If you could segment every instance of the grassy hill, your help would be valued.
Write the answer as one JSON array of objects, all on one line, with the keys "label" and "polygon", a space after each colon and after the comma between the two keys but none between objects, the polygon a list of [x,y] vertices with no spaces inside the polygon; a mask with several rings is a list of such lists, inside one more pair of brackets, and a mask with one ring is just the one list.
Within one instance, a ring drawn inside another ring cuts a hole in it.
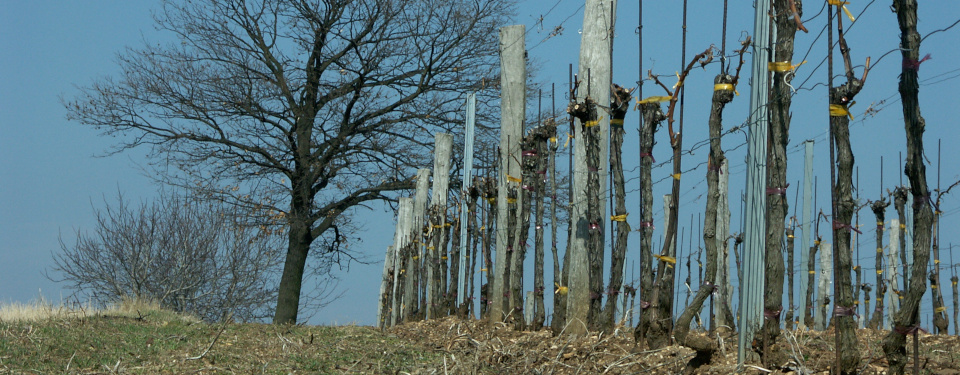
[{"label": "grassy hill", "polygon": [[[0,317],[0,373],[133,373],[138,374],[181,373],[264,373],[268,374],[315,373],[421,373],[426,366],[442,360],[442,355],[419,345],[385,334],[372,327],[348,326],[276,326],[264,324],[210,324],[148,305],[127,304],[110,310],[91,312],[79,310],[40,308],[30,313],[30,308],[7,309]],[[12,315],[9,310],[20,310]]]},{"label": "grassy hill", "polygon": [[[383,331],[367,326],[277,326],[265,324],[212,324],[161,309],[154,305],[128,302],[107,310],[72,309],[45,305],[0,307],[0,374],[101,374],[122,373],[145,374],[463,374],[516,374],[539,373],[564,374],[627,373],[680,374],[694,353],[688,348],[673,346],[657,350],[640,350],[633,345],[632,329],[622,327],[611,334],[594,334],[584,337],[552,336],[549,330],[516,332],[502,324],[491,326],[483,321],[449,318],[406,324]],[[825,374],[833,363],[833,332],[785,331],[777,347],[791,359],[772,374]],[[920,334],[920,362],[923,374],[960,374],[960,337]],[[878,344],[885,331],[859,330],[863,374],[884,374],[886,364]],[[724,351],[715,356],[712,364],[695,370],[699,374],[730,374],[736,370],[736,336],[733,332],[718,335]],[[747,373],[769,373],[749,367]],[[907,353],[912,356],[912,342]]]}]

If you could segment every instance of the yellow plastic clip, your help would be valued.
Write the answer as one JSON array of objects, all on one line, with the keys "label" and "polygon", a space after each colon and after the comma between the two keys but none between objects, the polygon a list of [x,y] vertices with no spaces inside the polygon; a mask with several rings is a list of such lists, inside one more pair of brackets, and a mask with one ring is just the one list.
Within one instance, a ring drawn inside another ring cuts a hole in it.
[{"label": "yellow plastic clip", "polygon": [[478,229],[480,230],[481,230],[481,231],[486,229],[485,226],[486,225],[482,226]]},{"label": "yellow plastic clip", "polygon": [[520,178],[514,177],[510,175],[506,175],[506,179],[511,182],[520,183],[523,181]]},{"label": "yellow plastic clip", "polygon": [[935,259],[934,262],[936,265],[940,264],[940,260],[939,259]]},{"label": "yellow plastic clip", "polygon": [[448,256],[441,256],[441,260],[448,260]]},{"label": "yellow plastic clip", "polygon": [[882,247],[878,247],[877,250],[878,253],[882,253],[883,252],[883,248]]},{"label": "yellow plastic clip", "polygon": [[555,283],[555,294],[565,295],[567,294],[569,290],[567,286],[559,286],[561,285]]},{"label": "yellow plastic clip", "polygon": [[681,174],[679,173],[678,173],[670,175],[675,179],[678,180],[680,180],[681,176]]},{"label": "yellow plastic clip", "polygon": [[906,228],[906,225],[901,223],[900,225],[900,229],[903,230],[907,229]]},{"label": "yellow plastic clip", "polygon": [[570,139],[574,138],[574,135],[572,135],[569,133],[567,133],[567,139],[563,147],[566,148],[569,146],[570,140]]},{"label": "yellow plastic clip", "polygon": [[682,83],[679,72],[677,71],[675,71],[675,75],[677,76],[678,82],[672,87],[675,89],[682,86]]},{"label": "yellow plastic clip", "polygon": [[670,96],[651,96],[639,101],[638,99],[637,104],[656,103],[668,101],[672,99],[672,97]]},{"label": "yellow plastic clip", "polygon": [[883,272],[883,270],[878,270],[876,271],[878,275],[881,275]]},{"label": "yellow plastic clip", "polygon": [[936,285],[931,285],[931,289],[937,289],[938,286]]},{"label": "yellow plastic clip", "polygon": [[739,93],[736,89],[735,85],[731,84],[715,84],[714,87],[714,91],[733,91],[738,97]]},{"label": "yellow plastic clip", "polygon": [[488,203],[491,204],[491,205],[496,203],[496,198],[494,197],[490,197],[492,198],[487,198]]},{"label": "yellow plastic clip", "polygon": [[482,268],[478,271],[481,272],[487,272],[487,269],[486,268]]},{"label": "yellow plastic clip", "polygon": [[849,111],[848,108],[842,105],[834,104],[829,105],[830,116],[839,117],[848,116],[851,120],[855,119]]},{"label": "yellow plastic clip", "polygon": [[553,137],[549,138],[549,140],[551,143],[557,143],[558,141],[557,137]]},{"label": "yellow plastic clip", "polygon": [[877,224],[878,226],[882,226],[885,224],[881,221],[878,221]]},{"label": "yellow plastic clip", "polygon": [[611,119],[610,121],[610,125],[613,126],[618,126],[622,127],[624,123],[624,120],[622,119]]},{"label": "yellow plastic clip", "polygon": [[958,284],[958,282],[956,281],[954,281],[953,280],[952,285],[957,286]]},{"label": "yellow plastic clip", "polygon": [[815,240],[814,243],[814,245],[820,245],[821,241],[817,240]]},{"label": "yellow plastic clip", "polygon": [[838,6],[842,7],[843,10],[850,20],[851,22],[855,22],[855,18],[845,5],[850,4],[850,2],[848,1],[834,0],[827,0],[828,5]]},{"label": "yellow plastic clip", "polygon": [[625,222],[628,215],[629,214],[623,214],[621,215],[612,215],[611,217],[611,221]]},{"label": "yellow plastic clip", "polygon": [[934,311],[937,313],[941,313],[946,311],[946,307],[944,306],[939,306],[941,307],[937,307]]},{"label": "yellow plastic clip", "polygon": [[859,266],[855,266],[854,265],[853,270],[855,270],[855,271],[859,269]]},{"label": "yellow plastic clip", "polygon": [[599,122],[598,120],[591,120],[593,121],[588,121],[584,123],[585,128],[586,127],[591,127],[596,126],[600,123]]},{"label": "yellow plastic clip", "polygon": [[775,72],[783,72],[794,71],[798,67],[806,63],[806,61],[803,61],[797,64],[793,64],[789,61],[783,61],[779,62],[768,62],[768,70]]},{"label": "yellow plastic clip", "polygon": [[508,204],[516,204],[516,198],[508,198],[507,201]]},{"label": "yellow plastic clip", "polygon": [[815,271],[811,270],[807,272],[812,275],[815,274]]},{"label": "yellow plastic clip", "polygon": [[795,238],[795,236],[791,234],[786,236],[788,237],[786,238]]},{"label": "yellow plastic clip", "polygon": [[666,262],[670,264],[676,264],[676,259],[673,257],[660,255],[654,254],[653,256],[659,260]]}]

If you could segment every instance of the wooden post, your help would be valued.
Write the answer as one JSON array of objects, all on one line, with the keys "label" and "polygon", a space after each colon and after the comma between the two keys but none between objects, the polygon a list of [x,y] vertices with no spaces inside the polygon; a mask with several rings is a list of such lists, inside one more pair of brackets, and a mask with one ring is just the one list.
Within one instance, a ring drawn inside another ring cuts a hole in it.
[{"label": "wooden post", "polygon": [[382,276],[382,280],[379,293],[380,297],[377,320],[378,324],[378,328],[383,329],[388,326],[389,319],[392,304],[393,294],[393,285],[395,270],[395,246],[390,244],[387,248],[384,260],[384,267]]},{"label": "wooden post", "polygon": [[513,249],[511,232],[515,229],[509,226],[510,208],[521,203],[509,198],[511,190],[515,197],[521,171],[519,146],[525,115],[526,66],[525,53],[525,25],[513,25],[500,28],[501,82],[501,123],[500,146],[500,169],[498,175],[497,203],[496,256],[494,278],[492,282],[490,325],[502,321],[505,316],[505,297],[509,290],[509,256]]},{"label": "wooden post", "polygon": [[[601,294],[603,289],[602,272],[596,272],[598,268],[590,265],[602,264],[605,220],[594,223],[586,222],[588,194],[595,194],[598,205],[598,216],[602,218],[606,215],[607,168],[604,164],[587,166],[587,147],[576,147],[574,154],[574,180],[572,218],[575,226],[571,237],[570,288],[567,303],[567,332],[574,335],[583,334],[587,331],[590,317],[599,318],[601,301],[596,295]],[[610,89],[612,82],[612,48],[616,0],[587,0],[585,8],[578,76],[581,82],[577,91],[577,102],[584,102],[587,97],[603,105],[610,103]],[[599,159],[606,162],[608,153],[609,116],[603,116],[598,119]],[[589,193],[586,188],[590,168],[596,168],[599,182],[599,189]],[[575,126],[575,137],[585,146],[586,129],[579,120]],[[600,236],[600,249],[593,249],[589,244],[589,233],[591,229]]]},{"label": "wooden post", "polygon": [[[414,229],[413,224],[413,214],[414,200],[410,198],[400,198],[397,218],[398,222],[394,244],[396,252],[395,257],[398,263],[396,267],[397,271],[394,275],[394,292],[393,307],[391,313],[391,325],[395,325],[407,319],[409,312],[413,310],[412,305],[417,304],[416,293],[416,286],[412,282],[412,270],[416,268],[415,262],[411,259],[419,247],[412,243]],[[405,275],[401,280],[400,275]]]},{"label": "wooden post", "polygon": [[425,261],[428,262],[426,283],[428,283],[428,307],[425,314],[427,319],[438,317],[444,303],[443,288],[443,282],[446,278],[445,272],[446,268],[440,265],[446,263],[446,209],[449,181],[450,157],[452,150],[452,135],[443,133],[436,133],[435,140],[434,175],[430,211],[430,220],[428,228],[429,237],[427,251],[429,255]]},{"label": "wooden post", "polygon": [[456,300],[458,308],[467,300],[467,290],[468,286],[467,277],[473,277],[472,273],[467,272],[469,255],[468,250],[469,234],[469,218],[472,214],[468,204],[466,203],[469,198],[472,202],[475,197],[466,198],[470,195],[468,191],[472,183],[472,174],[475,132],[475,119],[476,97],[475,92],[467,95],[466,106],[466,116],[464,150],[464,160],[462,182],[462,199],[460,217],[460,256],[458,260],[459,264],[457,279]]},{"label": "wooden post", "polygon": [[815,318],[815,329],[824,331],[829,323],[829,317],[828,312],[833,311],[827,308],[831,302],[830,289],[833,267],[833,252],[832,245],[828,243],[821,243],[820,248],[820,268],[818,282],[817,306]]},{"label": "wooden post", "polygon": [[422,314],[423,300],[425,294],[423,289],[425,285],[421,279],[422,267],[424,263],[424,250],[423,223],[426,207],[430,169],[423,168],[418,169],[415,196],[412,202],[411,223],[408,230],[411,236],[410,255],[408,261],[410,266],[406,267],[404,305],[404,321],[412,321]]}]

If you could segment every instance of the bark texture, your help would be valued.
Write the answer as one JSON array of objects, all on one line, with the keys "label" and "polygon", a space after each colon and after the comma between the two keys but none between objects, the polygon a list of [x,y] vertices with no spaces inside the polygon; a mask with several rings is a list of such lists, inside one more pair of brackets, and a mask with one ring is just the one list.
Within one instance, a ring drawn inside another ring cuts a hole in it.
[{"label": "bark texture", "polygon": [[622,149],[624,134],[624,119],[630,107],[631,91],[614,84],[612,95],[611,112],[610,170],[612,174],[615,206],[610,220],[615,223],[615,238],[612,244],[611,259],[610,280],[606,291],[607,299],[601,322],[601,329],[606,333],[612,332],[616,322],[617,303],[623,285],[624,265],[627,247],[628,236],[631,229],[626,220],[627,216],[625,198],[626,194],[622,158]]},{"label": "bark texture", "polygon": [[[876,305],[872,318],[868,320],[867,328],[878,329],[882,326],[884,309],[884,296],[887,290],[887,287],[882,273],[884,268],[883,263],[883,234],[885,218],[885,210],[891,203],[882,198],[878,201],[874,201],[871,205],[871,209],[874,213],[877,222],[876,235],[876,286],[877,290],[875,295]],[[865,316],[869,316],[869,299],[867,299],[865,306],[866,312]]]},{"label": "bark texture", "polygon": [[[763,362],[767,364],[783,362],[780,355],[783,351],[774,349],[780,330],[780,322],[783,306],[784,262],[782,248],[785,220],[789,206],[786,198],[787,180],[787,160],[786,147],[789,141],[789,132],[791,116],[790,109],[792,98],[790,83],[794,75],[792,70],[782,70],[778,69],[773,72],[770,97],[770,122],[768,134],[767,175],[765,260],[766,268],[764,275],[764,319],[761,335],[764,345]],[[795,11],[802,16],[802,8],[799,0],[775,0],[773,4],[776,26],[776,36],[773,60],[790,66],[794,53],[794,42],[797,26],[793,15]],[[770,358],[771,354],[777,358]]]},{"label": "bark texture", "polygon": [[925,122],[920,113],[918,97],[919,88],[918,81],[919,57],[921,37],[917,30],[917,0],[894,0],[893,7],[896,12],[901,36],[900,48],[903,64],[899,85],[906,134],[907,154],[905,173],[909,179],[915,204],[912,208],[914,213],[913,258],[912,279],[900,310],[894,317],[894,328],[883,340],[883,348],[892,374],[903,374],[907,360],[905,346],[906,334],[914,333],[919,321],[919,302],[925,292],[926,269],[929,259],[933,217],[933,211],[929,203],[930,198],[923,161],[923,133],[925,129]]},{"label": "bark texture", "polygon": [[652,179],[651,172],[654,160],[652,152],[655,144],[654,135],[661,124],[666,118],[659,103],[640,103],[639,108],[642,113],[643,123],[640,133],[640,167],[641,203],[642,207],[640,229],[640,271],[641,275],[640,288],[640,317],[634,333],[636,342],[641,345],[645,343],[647,328],[648,326],[645,321],[645,315],[650,313],[651,299],[653,291],[654,277],[652,265],[652,238],[654,226],[653,221],[653,210]]},{"label": "bark texture", "polygon": [[[687,365],[688,370],[693,371],[698,367],[709,362],[717,348],[717,344],[707,336],[697,333],[698,337],[688,338],[690,323],[693,317],[699,313],[704,303],[717,287],[713,282],[716,278],[718,265],[717,261],[718,253],[716,237],[717,219],[717,205],[720,193],[718,185],[720,166],[725,159],[721,144],[722,122],[723,110],[726,104],[732,101],[734,96],[734,90],[714,90],[708,126],[709,130],[710,148],[706,176],[708,189],[703,230],[703,239],[706,252],[706,264],[704,280],[709,280],[702,282],[692,302],[685,309],[678,319],[674,334],[678,344],[689,347],[698,353]],[[715,85],[731,84],[736,84],[736,77],[724,73],[716,76],[714,80]]]}]

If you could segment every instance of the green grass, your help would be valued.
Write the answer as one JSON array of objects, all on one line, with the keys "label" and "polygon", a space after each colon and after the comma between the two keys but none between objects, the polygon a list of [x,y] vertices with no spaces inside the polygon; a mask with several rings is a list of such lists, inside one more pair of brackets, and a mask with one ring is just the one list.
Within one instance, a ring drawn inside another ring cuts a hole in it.
[{"label": "green grass", "polygon": [[442,361],[442,354],[383,333],[372,327],[344,326],[277,326],[262,324],[210,324],[163,310],[154,308],[140,311],[108,311],[81,317],[49,317],[32,320],[0,321],[0,373],[108,373],[119,372],[140,374],[201,372],[206,373],[417,373]]}]

